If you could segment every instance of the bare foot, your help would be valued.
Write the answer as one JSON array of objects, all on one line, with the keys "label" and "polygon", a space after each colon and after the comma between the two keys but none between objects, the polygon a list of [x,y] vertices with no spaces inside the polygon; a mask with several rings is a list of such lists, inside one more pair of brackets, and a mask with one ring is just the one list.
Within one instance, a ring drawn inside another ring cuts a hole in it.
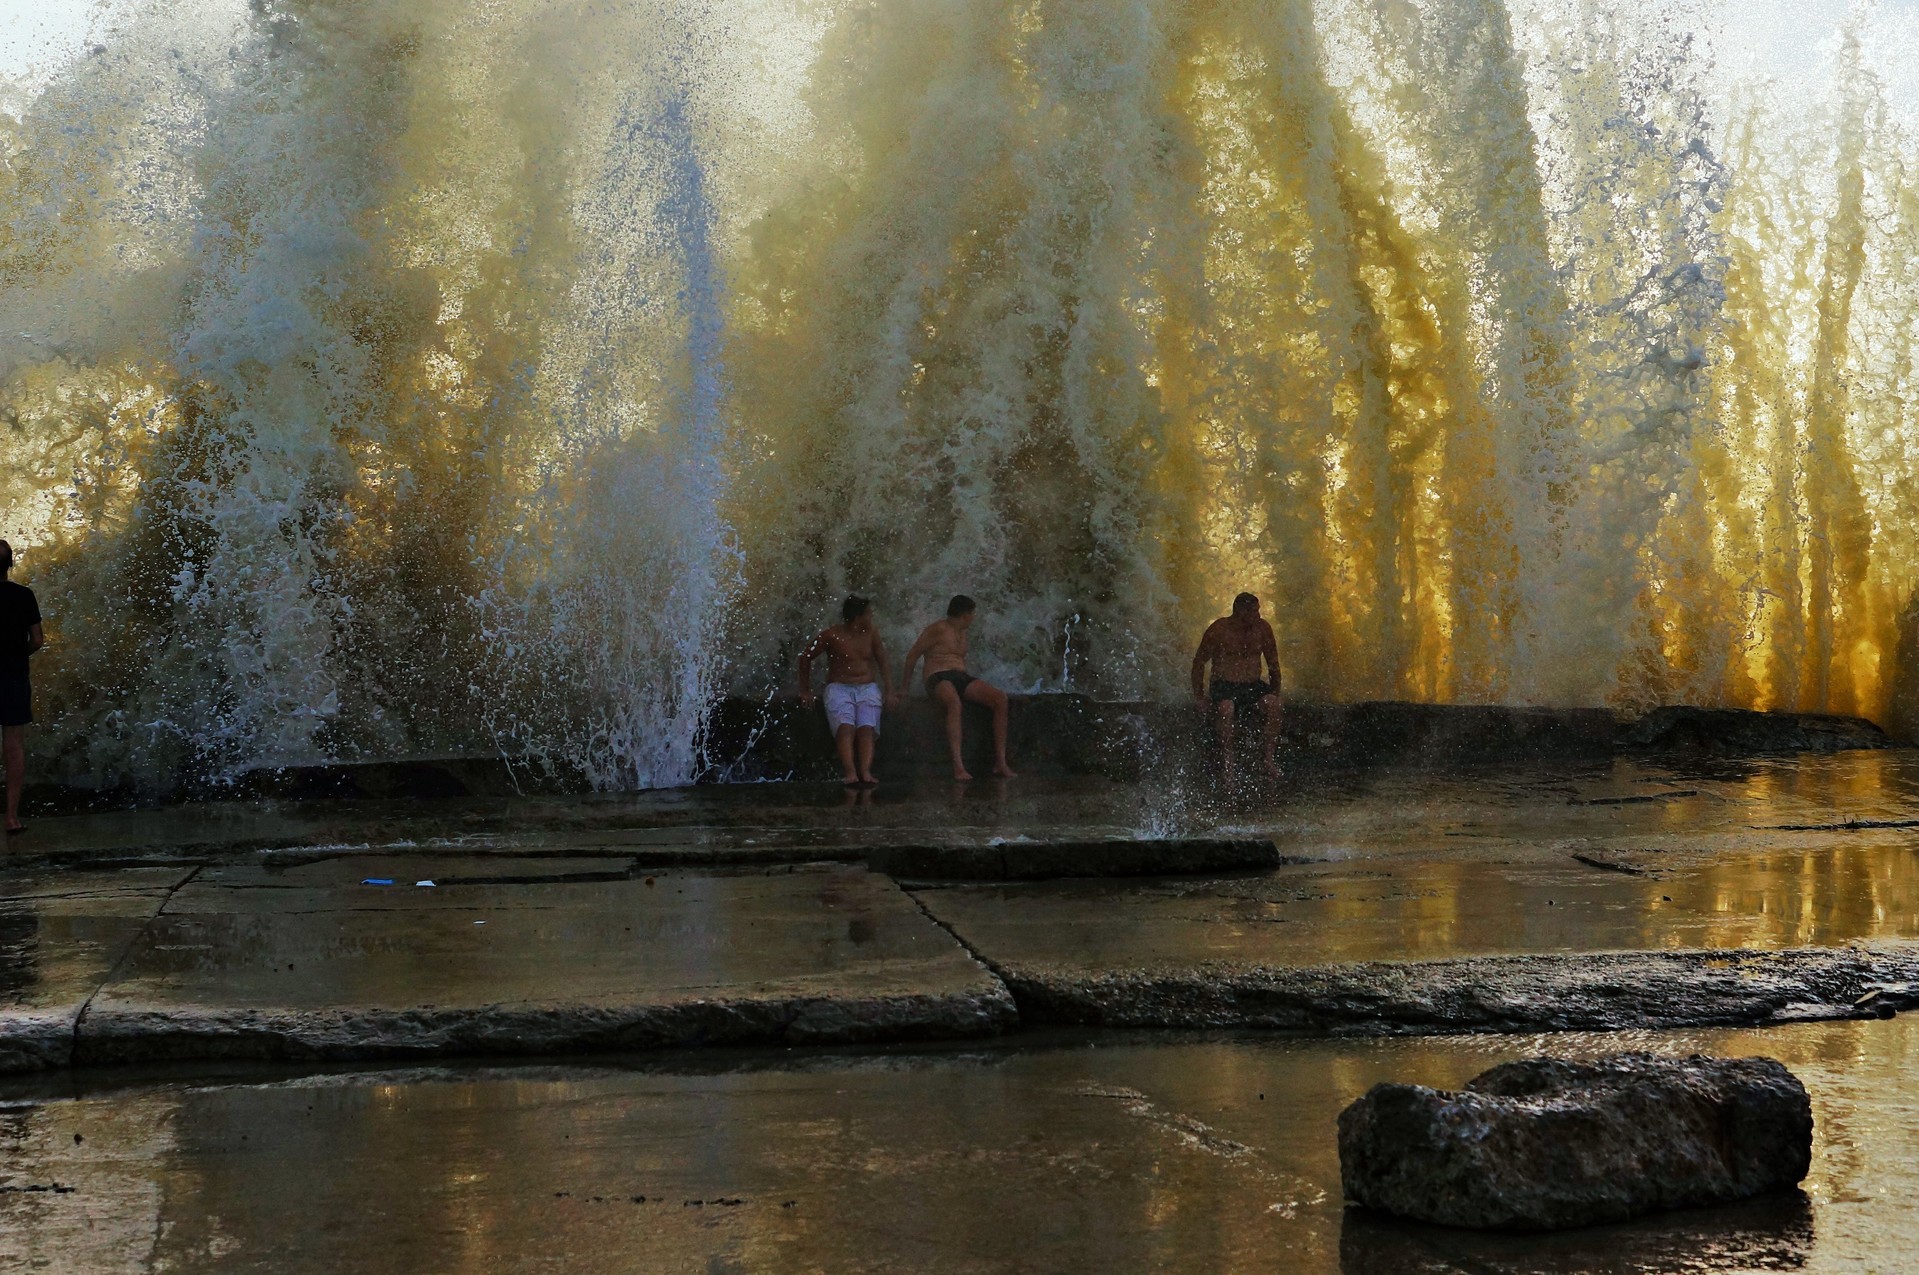
[{"label": "bare foot", "polygon": [[858,786],[862,781],[860,777],[855,772],[848,772],[843,775],[842,780],[843,785],[849,787]]},{"label": "bare foot", "polygon": [[880,782],[872,773],[867,773],[860,776],[858,782],[865,786],[876,786]]},{"label": "bare foot", "polygon": [[993,770],[993,774],[997,777],[1006,778],[1013,778],[1017,777],[1016,772],[1010,768],[1010,766],[1002,762],[996,765]]},{"label": "bare foot", "polygon": [[953,775],[953,780],[961,782],[971,781],[973,777],[970,773],[962,768],[955,768]]}]

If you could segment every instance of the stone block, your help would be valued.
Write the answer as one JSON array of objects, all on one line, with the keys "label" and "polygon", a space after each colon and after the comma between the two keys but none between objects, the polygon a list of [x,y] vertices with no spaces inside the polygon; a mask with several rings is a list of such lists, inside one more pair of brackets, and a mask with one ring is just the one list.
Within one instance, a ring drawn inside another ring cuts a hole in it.
[{"label": "stone block", "polygon": [[1770,1059],[1671,1058],[1628,1052],[1585,1063],[1536,1058],[1503,1065],[1479,1075],[1460,1093],[1402,1084],[1379,1084],[1339,1116],[1338,1139],[1343,1187],[1347,1201],[1412,1219],[1459,1227],[1510,1230],[1554,1230],[1618,1221],[1665,1210],[1719,1204],[1792,1188],[1809,1170],[1813,1121],[1807,1090],[1782,1064]]}]

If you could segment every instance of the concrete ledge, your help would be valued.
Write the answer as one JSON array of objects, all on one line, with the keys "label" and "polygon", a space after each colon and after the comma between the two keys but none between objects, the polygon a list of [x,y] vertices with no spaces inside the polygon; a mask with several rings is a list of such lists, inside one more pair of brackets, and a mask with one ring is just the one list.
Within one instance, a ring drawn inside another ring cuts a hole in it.
[{"label": "concrete ledge", "polygon": [[1741,710],[1672,706],[1654,709],[1622,730],[1620,744],[1622,751],[1662,753],[1689,752],[1725,756],[1738,756],[1805,752],[1823,753],[1892,747],[1894,742],[1877,725],[1863,718],[1823,714],[1764,713]]},{"label": "concrete ledge", "polygon": [[1592,953],[1476,958],[1417,963],[1374,963],[1308,968],[1198,968],[1181,971],[1084,974],[999,966],[995,969],[1012,990],[1025,1023],[1171,1029],[1249,1027],[1334,1035],[1397,1035],[1766,1025],[1786,1022],[1882,1016],[1891,1009],[1883,989],[1919,981],[1919,945],[1821,949]]},{"label": "concrete ledge", "polygon": [[975,989],[948,992],[749,997],[611,1006],[564,1003],[400,1010],[352,1007],[315,1011],[234,1008],[107,1009],[87,1012],[70,1042],[73,1062],[81,1065],[184,1060],[354,1060],[432,1056],[543,1055],[647,1048],[760,1044],[833,1044],[961,1038],[1001,1033],[1017,1026],[1017,1008],[1002,987],[984,983]]},{"label": "concrete ledge", "polygon": [[48,1046],[6,1055],[8,1071],[68,1065],[197,1060],[354,1060],[466,1055],[539,1055],[702,1045],[863,1043],[976,1037],[1047,1024],[1126,1028],[1253,1028],[1321,1035],[1397,1035],[1771,1025],[1792,1022],[1885,1016],[1915,999],[1897,989],[1919,979],[1919,947],[1741,952],[1611,953],[1370,964],[1290,970],[1230,970],[1151,975],[1110,974],[1066,980],[1003,971],[1006,990],[985,977],[971,987],[922,992],[849,988],[830,994],[743,995],[615,1005],[564,1003],[387,1009],[356,1005],[309,1010],[256,1007],[109,1005],[88,1010],[77,1027],[56,1023],[65,1044],[55,1047],[51,1030],[34,1037]]},{"label": "concrete ledge", "polygon": [[82,1010],[76,1005],[65,1011],[8,1010],[0,1014],[0,1074],[50,1069],[68,1066],[72,1062],[76,1024]]},{"label": "concrete ledge", "polygon": [[[1863,718],[1676,706],[1654,709],[1638,719],[1608,709],[1489,705],[1451,705],[1385,701],[1350,704],[1296,701],[1286,704],[1282,748],[1288,770],[1388,766],[1448,766],[1556,759],[1598,759],[1625,754],[1700,753],[1722,756],[1886,748],[1893,743],[1880,728]],[[1105,702],[1075,694],[1014,695],[1009,732],[1009,755],[1024,775],[1094,775],[1126,781],[1206,763],[1206,730],[1189,702]],[[785,700],[766,702],[730,699],[715,707],[709,723],[708,754],[716,759],[706,779],[834,779],[823,709]],[[942,712],[923,698],[911,697],[888,717],[877,760],[883,776],[943,775],[948,765]],[[965,720],[968,766],[980,775],[990,766],[990,720],[985,709],[969,705]]]},{"label": "concrete ledge", "polygon": [[890,846],[872,851],[867,857],[868,869],[906,880],[961,880],[984,881],[1155,876],[1264,871],[1288,863],[1271,840],[1214,838],[1114,839],[1081,841],[1016,841],[980,844]]}]

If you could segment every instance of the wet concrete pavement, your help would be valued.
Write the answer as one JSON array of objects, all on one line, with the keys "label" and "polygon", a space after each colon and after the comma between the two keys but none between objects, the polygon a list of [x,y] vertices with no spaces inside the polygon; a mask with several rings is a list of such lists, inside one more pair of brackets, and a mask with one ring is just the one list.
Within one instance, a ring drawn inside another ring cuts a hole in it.
[{"label": "wet concrete pavement", "polygon": [[1359,861],[1282,867],[1257,877],[1114,883],[1078,880],[921,888],[920,901],[1009,982],[1028,1020],[1131,1026],[1263,1026],[1338,1031],[1512,1030],[1764,1022],[1851,1013],[1860,998],[1919,980],[1919,866],[1905,845],[1742,854],[1736,873],[1723,863],[1691,859],[1653,874],[1611,871],[1567,854],[1554,858]]},{"label": "wet concrete pavement", "polygon": [[[1919,1175],[1916,1016],[1877,1019],[1919,1002],[1919,757],[1891,752],[1675,769],[1635,763],[1442,774],[1386,773],[1290,787],[1165,791],[1081,781],[908,787],[860,795],[794,785],[574,801],[256,803],[40,820],[0,873],[0,1171],[0,1264],[68,1270],[1567,1270],[1897,1269],[1919,1236],[1905,1205]],[[1546,1240],[1475,1240],[1342,1215],[1331,1131],[1337,1109],[1379,1078],[1454,1084],[1505,1057],[1643,1047],[1777,1054],[1812,1088],[1821,1142],[1807,1197]],[[1163,877],[904,884],[861,866],[889,845],[984,847],[1005,862],[1029,845],[1180,836],[1272,841],[1280,867]],[[431,1064],[297,1073],[259,1059],[385,1059]],[[1289,1029],[1215,1038],[1162,1029],[1195,1025]],[[453,1060],[501,1051],[567,1059],[482,1065]],[[1109,1030],[1064,1036],[1058,1022],[1103,1023]]]},{"label": "wet concrete pavement", "polygon": [[[846,795],[793,786],[443,808],[430,802],[257,803],[214,812],[202,827],[179,809],[45,820],[12,847],[1,881],[1,1069],[191,1057],[360,1057],[557,1052],[669,1045],[968,1036],[1057,1023],[1184,1027],[1249,1025],[1320,1032],[1423,1032],[1751,1024],[1877,1013],[1919,1001],[1919,759],[1906,751],[1671,769],[1631,763],[1434,775],[1385,773],[1307,786],[1169,792],[1084,781],[1038,781]],[[1165,853],[1172,877],[901,884],[855,865],[906,845],[984,854],[1004,867],[1071,841],[1093,857],[1117,836],[1131,858]],[[1291,861],[1264,871],[1198,872],[1167,834],[1200,835],[1216,846],[1261,845]]]},{"label": "wet concrete pavement", "polygon": [[[1908,1077],[1919,1052],[1919,1019],[1741,1031],[1346,1041],[1186,1036],[1058,1038],[926,1052],[711,1052],[578,1063],[269,1075],[81,1073],[0,1087],[0,1133],[9,1149],[0,1195],[0,1264],[57,1271],[1008,1271],[1569,1272],[1904,1269],[1919,1238],[1919,1128]],[[1375,1082],[1391,1078],[1453,1087],[1494,1062],[1538,1052],[1575,1057],[1621,1047],[1778,1056],[1806,1081],[1814,1103],[1817,1145],[1804,1193],[1549,1237],[1484,1236],[1392,1224],[1343,1210],[1332,1130],[1337,1111]]]},{"label": "wet concrete pavement", "polygon": [[210,869],[176,889],[90,1002],[76,1032],[76,1062],[177,1057],[342,1057],[505,1052],[528,1053],[739,1041],[848,1041],[979,1034],[1012,1027],[1015,1010],[1004,988],[885,877],[831,864],[752,875],[670,872],[610,881],[600,859],[568,879],[567,861],[484,861],[469,875],[425,876],[437,866],[417,859],[354,857],[268,872],[251,865]]},{"label": "wet concrete pavement", "polygon": [[107,873],[17,870],[0,878],[5,897],[0,900],[0,1072],[66,1065],[70,1061],[78,1020],[90,999],[146,931],[168,894],[192,873],[186,868],[136,868]]}]

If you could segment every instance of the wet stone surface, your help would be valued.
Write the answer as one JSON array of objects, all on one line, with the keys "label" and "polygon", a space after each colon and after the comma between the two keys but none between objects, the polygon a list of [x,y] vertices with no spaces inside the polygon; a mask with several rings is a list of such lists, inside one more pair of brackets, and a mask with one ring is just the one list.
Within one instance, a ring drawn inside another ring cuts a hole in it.
[{"label": "wet stone surface", "polygon": [[665,873],[629,879],[566,879],[564,862],[542,861],[548,879],[527,882],[522,866],[499,860],[437,880],[409,859],[335,860],[273,872],[247,867],[213,871],[176,891],[94,996],[77,1030],[76,1059],[88,1063],[176,1057],[358,1057],[423,1053],[546,1052],[708,1042],[875,1039],[976,1034],[1009,1025],[1013,1009],[1002,987],[886,878],[841,867],[739,875]]},{"label": "wet stone surface", "polygon": [[[0,1263],[57,1269],[338,1270],[528,1269],[1256,1269],[1432,1271],[1858,1269],[1919,1244],[1906,1219],[1915,1171],[1911,1020],[1807,1021],[1897,1013],[1919,987],[1919,757],[1880,752],[1681,768],[1637,763],[1357,775],[1241,788],[1044,781],[840,789],[783,785],[611,798],[278,802],[36,819],[31,850],[8,847],[0,952],[10,1067],[119,1062],[0,1081]],[[1336,1112],[1377,1080],[1456,1086],[1494,1062],[1528,1053],[1601,1053],[1634,1046],[1778,1055],[1808,1081],[1820,1130],[1805,1198],[1515,1246],[1343,1212],[1331,1137]],[[857,865],[885,847],[1097,842],[1130,837],[1268,841],[1286,862],[1265,872],[903,889]],[[1045,1037],[1045,1023],[1249,1025],[1326,1034],[1770,1023],[1765,1031],[1195,1041],[1174,1032]],[[261,1060],[613,1050],[630,1044],[655,1051],[619,1061],[293,1074]],[[235,1058],[187,1079],[128,1070],[163,1057]],[[738,1052],[726,1042],[842,1042],[846,1053]],[[885,1045],[884,1040],[960,1035],[972,1044]]]},{"label": "wet stone surface", "polygon": [[7,874],[0,884],[7,896],[0,903],[0,1072],[66,1065],[71,1061],[77,1023],[88,1000],[135,943],[175,887],[188,878],[192,869],[133,869],[110,874],[34,871]]},{"label": "wet stone surface", "polygon": [[994,839],[979,845],[902,845],[879,848],[867,854],[867,866],[903,880],[1036,880],[1070,878],[1124,878],[1225,873],[1260,873],[1284,862],[1275,845],[1266,838],[1175,837],[1092,840],[1036,840],[1024,837],[1013,840]]},{"label": "wet stone surface", "polygon": [[1339,1115],[1338,1136],[1343,1192],[1347,1201],[1410,1219],[1464,1228],[1525,1231],[1565,1230],[1677,1209],[1712,1206],[1795,1189],[1809,1169],[1813,1125],[1808,1093],[1787,1068],[1770,1058],[1666,1057],[1641,1051],[1584,1061],[1532,1057],[1494,1067],[1455,1091],[1401,1083],[1378,1084]]},{"label": "wet stone surface", "polygon": [[[1919,1137],[1907,1077],[1919,1049],[1919,1020],[1901,1019],[1734,1032],[1350,1041],[1104,1037],[863,1054],[725,1051],[584,1063],[276,1074],[77,1072],[4,1083],[0,1122],[9,1150],[0,1192],[0,1265],[62,1272],[191,1271],[1043,1271],[1574,1272],[1900,1269],[1918,1239]],[[1625,1046],[1671,1054],[1776,1055],[1807,1083],[1817,1122],[1812,1167],[1800,1194],[1544,1237],[1491,1236],[1391,1222],[1345,1207],[1333,1134],[1337,1112],[1375,1083],[1395,1079],[1454,1089],[1491,1065],[1521,1056],[1592,1057]]]},{"label": "wet stone surface", "polygon": [[[1049,781],[884,787],[877,793],[777,784],[612,798],[266,803],[40,819],[3,883],[16,940],[0,947],[0,972],[15,988],[0,1067],[167,1056],[320,1056],[558,1050],[683,1042],[974,1034],[1025,1023],[1403,1032],[1759,1023],[1898,1011],[1919,987],[1919,759],[1901,751],[1686,767],[1615,762],[1452,773],[1387,772],[1230,789]],[[1177,875],[898,888],[849,865],[900,856],[902,846],[931,861],[987,856],[1001,876],[1070,872],[1075,850]],[[793,883],[825,860],[873,894],[870,914]],[[1204,855],[1246,846],[1277,868],[1225,870]]]}]

